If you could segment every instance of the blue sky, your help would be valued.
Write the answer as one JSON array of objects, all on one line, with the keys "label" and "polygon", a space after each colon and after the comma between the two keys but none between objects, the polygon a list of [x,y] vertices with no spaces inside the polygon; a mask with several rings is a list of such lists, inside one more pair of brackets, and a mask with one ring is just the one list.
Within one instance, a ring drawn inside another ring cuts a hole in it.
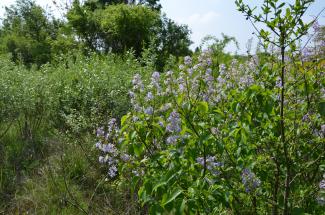
[{"label": "blue sky", "polygon": [[[242,14],[237,11],[234,0],[160,0],[164,11],[170,19],[171,18],[181,24],[187,24],[192,31],[191,39],[194,43],[192,47],[198,46],[204,36],[210,34],[221,38],[221,33],[225,33],[227,35],[236,37],[240,44],[240,53],[246,52],[245,51],[246,42],[255,35],[251,35],[254,30],[250,23],[244,18]],[[325,0],[315,0],[315,3],[310,7],[305,16],[306,20],[311,20],[313,16],[317,15],[325,6]],[[12,4],[16,0],[0,0],[0,18],[4,12],[3,7]],[[53,5],[51,0],[37,0],[35,1],[44,7]],[[251,4],[260,5],[263,1],[261,0],[245,0]],[[325,25],[325,11],[319,19],[320,24]],[[73,1],[71,0],[56,0],[58,2]],[[234,50],[234,46],[228,48],[229,52]],[[254,42],[257,42],[256,38]]]},{"label": "blue sky", "polygon": [[[221,33],[225,33],[227,35],[236,37],[240,44],[240,52],[242,53],[246,51],[246,44],[249,39],[253,37],[252,33],[254,30],[250,23],[245,18],[241,13],[236,10],[236,6],[233,0],[160,0],[163,6],[163,10],[167,15],[169,17],[177,21],[177,22],[189,25],[192,31],[192,39],[195,43],[194,46],[199,45],[201,40],[205,35],[210,34],[221,38]],[[306,20],[312,20],[312,17],[318,14],[325,6],[325,0],[316,0],[314,4],[310,7],[305,16]],[[253,5],[259,5],[264,1],[260,0],[245,0]],[[325,11],[319,19],[320,24],[325,25]],[[230,50],[234,50],[234,46],[227,49]],[[257,43],[257,38],[253,40]]]}]

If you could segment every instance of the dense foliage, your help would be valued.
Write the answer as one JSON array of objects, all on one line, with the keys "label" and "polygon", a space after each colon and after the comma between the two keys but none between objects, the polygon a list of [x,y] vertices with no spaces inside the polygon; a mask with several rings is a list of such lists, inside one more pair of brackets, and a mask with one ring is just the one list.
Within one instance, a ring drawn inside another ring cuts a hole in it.
[{"label": "dense foliage", "polygon": [[[219,39],[213,36],[206,36],[194,54],[190,50],[189,29],[161,14],[159,0],[138,1],[98,0],[74,1],[68,9],[65,21],[54,19],[32,1],[23,0],[8,9],[0,33],[1,44],[0,67],[0,214],[274,214],[323,214],[325,210],[325,131],[324,26],[320,26],[316,19],[308,24],[301,19],[313,0],[304,0],[289,4],[274,0],[264,0],[260,11],[241,0],[234,1],[238,8],[254,26],[262,45],[255,54],[247,50],[247,55],[233,55],[224,51],[230,42],[238,46],[235,38],[224,35]],[[307,35],[311,43],[303,45],[301,38]]]},{"label": "dense foliage", "polygon": [[[97,132],[100,141],[96,145],[103,153],[98,160],[109,166],[108,176],[112,178],[119,176],[133,185],[135,190],[139,186],[138,194],[143,205],[148,204],[152,214],[162,213],[166,210],[178,214],[203,213],[207,214],[229,212],[249,214],[271,213],[273,205],[278,204],[278,208],[283,208],[282,193],[272,200],[275,188],[279,192],[283,192],[285,173],[281,164],[285,158],[281,151],[279,123],[280,119],[279,92],[281,88],[275,72],[271,68],[278,67],[277,63],[265,63],[263,67],[258,67],[251,61],[246,64],[238,64],[235,60],[229,68],[222,64],[219,71],[210,69],[211,59],[204,52],[196,64],[188,57],[178,71],[168,72],[160,78],[159,73],[153,73],[150,83],[145,83],[138,74],[133,79],[133,89],[130,93],[133,111],[122,118],[121,130],[117,130],[120,134],[117,139],[115,134],[116,124],[111,120],[105,133],[101,128]],[[288,149],[292,163],[292,180],[290,184],[290,211],[302,211],[312,214],[320,213],[322,207],[317,203],[319,184],[323,176],[324,164],[324,113],[320,106],[324,81],[320,77],[321,65],[314,64],[313,74],[296,73],[297,68],[288,66],[286,80],[291,84],[295,83],[295,87],[287,91],[291,98],[286,100],[286,122],[287,134],[292,144]],[[309,98],[306,97],[306,82],[308,84]]]},{"label": "dense foliage", "polygon": [[183,25],[179,25],[156,10],[152,10],[147,4],[106,4],[106,6],[101,4],[96,4],[92,1],[86,1],[83,5],[78,1],[74,1],[73,6],[68,12],[67,16],[69,25],[75,30],[78,36],[85,44],[89,49],[106,52],[111,51],[115,53],[122,53],[131,48],[135,51],[136,56],[139,57],[145,48],[151,48],[152,54],[157,55],[157,61],[156,65],[160,70],[164,67],[168,59],[169,55],[173,55],[177,57],[182,56],[187,56],[190,52],[189,47],[191,43],[189,36],[190,32],[187,27]]},{"label": "dense foliage", "polygon": [[[150,80],[143,80],[139,74],[133,77],[133,88],[130,93],[133,110],[122,118],[120,130],[117,126],[115,119],[110,120],[107,127],[102,127],[97,130],[98,141],[95,146],[101,151],[99,162],[108,165],[108,177],[114,179],[118,177],[124,182],[131,183],[138,194],[142,205],[148,205],[151,214],[161,214],[167,212],[175,214],[218,214],[222,213],[249,214],[285,214],[298,213],[318,214],[323,211],[324,193],[324,107],[324,84],[323,63],[321,59],[314,58],[312,64],[310,56],[301,56],[295,43],[308,32],[312,23],[306,24],[300,19],[312,1],[297,1],[294,5],[278,4],[274,1],[265,1],[262,15],[255,15],[250,7],[241,1],[237,1],[238,9],[256,22],[263,22],[275,35],[275,40],[271,39],[269,31],[262,29],[257,31],[264,44],[265,50],[270,43],[276,51],[261,59],[257,57],[240,64],[234,59],[229,67],[221,63],[219,70],[213,70],[211,54],[217,51],[213,50],[201,53],[197,61],[188,56],[176,71],[169,71],[162,75],[154,71]],[[323,50],[316,48],[312,56],[319,56]],[[271,11],[274,17],[269,19]]]},{"label": "dense foliage", "polygon": [[132,76],[136,73],[144,74],[144,70],[131,54],[122,57],[111,55],[104,57],[100,57],[96,55],[86,58],[80,55],[66,59],[61,59],[62,64],[53,66],[48,64],[37,71],[27,69],[22,66],[17,66],[4,57],[0,59],[1,72],[0,89],[0,151],[1,157],[0,164],[0,202],[10,200],[10,196],[14,194],[17,186],[27,172],[32,170],[39,165],[39,160],[46,159],[46,155],[52,147],[48,139],[61,139],[56,132],[70,134],[74,137],[91,133],[96,126],[107,119],[111,115],[120,117],[127,112],[129,105],[127,93]]},{"label": "dense foliage", "polygon": [[156,56],[155,64],[156,68],[162,69],[167,63],[168,58],[172,55],[176,57],[189,55],[191,42],[189,38],[190,30],[184,25],[179,25],[164,15],[160,11],[160,5],[157,0],[143,1],[108,1],[94,0],[82,1],[74,0],[71,5],[61,19],[55,18],[48,12],[36,4],[34,0],[24,0],[22,1],[17,1],[16,4],[6,8],[6,12],[0,30],[0,53],[10,53],[13,61],[17,63],[22,63],[27,66],[36,65],[39,67],[44,64],[50,62],[55,62],[56,57],[71,52],[80,50],[87,55],[88,51],[95,51],[98,53],[104,53],[113,52],[121,55],[132,49],[138,60],[146,50],[150,49],[150,53]]},{"label": "dense foliage", "polygon": [[122,53],[131,48],[133,48],[138,56],[139,56],[144,45],[150,41],[150,37],[154,36],[154,31],[159,19],[158,13],[142,6],[137,6],[131,7],[123,4],[110,6],[104,9],[98,9],[92,12],[86,7],[85,9],[77,3],[75,2],[72,10],[68,14],[68,18],[71,24],[86,43],[90,47],[94,50],[112,51],[116,53]]},{"label": "dense foliage", "polygon": [[30,1],[25,0],[23,1],[17,2],[17,5],[6,9],[6,16],[3,21],[1,30],[1,43],[0,43],[2,51],[11,53],[12,59],[15,62],[21,62],[28,66],[35,64],[39,66],[50,61],[52,55],[51,44],[58,37],[58,30],[60,26],[60,22],[58,20],[52,19],[46,15],[44,9]]}]

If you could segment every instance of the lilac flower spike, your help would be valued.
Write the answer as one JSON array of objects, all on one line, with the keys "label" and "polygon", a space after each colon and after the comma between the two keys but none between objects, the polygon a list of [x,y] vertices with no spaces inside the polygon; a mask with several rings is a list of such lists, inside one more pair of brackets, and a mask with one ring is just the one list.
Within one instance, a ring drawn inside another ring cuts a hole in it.
[{"label": "lilac flower spike", "polygon": [[186,56],[184,59],[184,64],[187,65],[191,65],[192,63],[192,58],[190,56]]},{"label": "lilac flower spike", "polygon": [[180,115],[175,111],[173,111],[170,115],[167,120],[168,122],[168,124],[166,128],[168,132],[175,133],[179,133],[181,130],[181,122]]},{"label": "lilac flower spike", "polygon": [[319,188],[321,189],[325,189],[325,179],[323,179],[319,184]]},{"label": "lilac flower spike", "polygon": [[136,74],[133,78],[132,82],[133,86],[134,91],[135,90],[139,90],[142,91],[144,87],[143,82],[142,84],[141,76],[138,74]]},{"label": "lilac flower spike", "polygon": [[153,107],[150,106],[144,110],[145,113],[149,115],[152,115],[154,110],[153,111]]},{"label": "lilac flower spike", "polygon": [[323,190],[325,190],[325,175],[324,173],[323,178],[319,184],[319,188]]},{"label": "lilac flower spike", "polygon": [[155,86],[155,84],[159,84],[160,77],[160,73],[158,72],[153,72],[151,79],[151,81]]},{"label": "lilac flower spike", "polygon": [[178,140],[179,138],[180,140],[180,136],[176,135],[171,135],[173,136],[169,136],[166,141],[168,145],[169,144],[173,144],[177,142]]},{"label": "lilac flower spike", "polygon": [[153,100],[154,96],[153,96],[152,92],[148,92],[146,97],[146,101],[150,101]]},{"label": "lilac flower spike", "polygon": [[105,133],[103,127],[101,127],[97,129],[96,132],[96,136],[99,137],[103,137]]},{"label": "lilac flower spike", "polygon": [[242,181],[242,182],[245,187],[246,192],[249,193],[255,190],[256,188],[260,186],[261,182],[255,175],[252,171],[246,168],[247,169],[244,169],[241,175]]},{"label": "lilac flower spike", "polygon": [[[210,156],[210,155],[206,157],[206,166],[209,171],[214,175],[219,175],[220,173],[217,169],[218,167],[222,167],[225,165],[221,162],[217,162],[216,159],[216,157],[214,156]],[[204,166],[204,158],[202,157],[198,157],[196,160],[198,164],[200,164],[203,168]]]},{"label": "lilac flower spike", "polygon": [[113,166],[110,167],[108,173],[108,175],[112,178],[114,178],[117,174],[117,167],[113,165]]}]

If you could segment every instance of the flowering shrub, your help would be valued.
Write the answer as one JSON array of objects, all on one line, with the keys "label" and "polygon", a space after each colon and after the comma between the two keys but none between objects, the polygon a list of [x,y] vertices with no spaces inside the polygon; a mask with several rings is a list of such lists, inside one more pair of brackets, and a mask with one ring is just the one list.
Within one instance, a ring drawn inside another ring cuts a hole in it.
[{"label": "flowering shrub", "polygon": [[[255,14],[254,9],[239,0],[236,3],[240,11],[253,22],[262,22],[268,29],[258,31],[258,35],[264,42],[264,46],[269,54],[257,55],[242,63],[234,59],[230,65],[220,65],[216,71],[210,51],[203,52],[196,60],[187,56],[178,69],[161,74],[155,71],[149,80],[136,74],[132,82],[133,86],[129,94],[131,99],[132,111],[121,119],[121,128],[117,130],[118,141],[108,142],[118,149],[119,157],[114,155],[115,163],[112,175],[111,152],[105,150],[106,155],[99,159],[109,166],[108,176],[112,179],[119,179],[123,183],[131,183],[132,191],[137,192],[139,200],[143,206],[148,206],[150,214],[280,214],[320,214],[324,209],[324,180],[321,175],[325,172],[324,159],[324,127],[324,66],[319,57],[322,48],[297,51],[296,41],[306,34],[312,23],[306,24],[300,19],[312,1],[296,1],[294,6],[271,0],[265,0],[262,8],[262,14]],[[270,36],[272,31],[275,35],[274,41]],[[311,50],[317,50],[318,54],[311,54]],[[267,50],[269,44],[274,46]]]},{"label": "flowering shrub", "polygon": [[[279,90],[281,86],[270,68],[277,66],[270,63],[261,68],[250,61],[242,64],[234,60],[230,66],[221,65],[219,71],[213,71],[208,51],[202,53],[197,59],[185,58],[178,71],[169,71],[163,74],[154,72],[149,80],[143,80],[139,74],[135,75],[132,82],[133,86],[129,93],[133,110],[121,119],[121,128],[112,133],[112,128],[117,128],[115,120],[110,121],[105,132],[99,128],[97,135],[106,140],[95,145],[104,153],[99,158],[100,162],[108,166],[108,177],[112,179],[120,178],[123,182],[132,184],[133,190],[138,192],[139,199],[143,205],[148,205],[152,214],[168,212],[179,214],[204,213],[221,213],[227,211],[250,213],[261,211],[269,211],[273,204],[272,195],[277,192],[276,198],[280,199],[285,176],[282,167],[284,158],[280,143],[279,120]],[[315,211],[317,200],[313,193],[319,177],[324,152],[318,149],[324,148],[322,118],[317,109],[317,103],[320,99],[320,94],[315,93],[309,98],[310,106],[308,112],[303,84],[297,89],[293,88],[287,92],[290,96],[286,101],[288,136],[290,144],[288,149],[292,160],[292,207],[304,208],[306,204],[312,204]],[[323,85],[310,74],[307,81],[314,87],[309,93],[318,91]],[[286,79],[288,83],[297,81],[290,75],[300,75],[292,72]],[[292,71],[296,68],[288,66],[288,70]]]}]

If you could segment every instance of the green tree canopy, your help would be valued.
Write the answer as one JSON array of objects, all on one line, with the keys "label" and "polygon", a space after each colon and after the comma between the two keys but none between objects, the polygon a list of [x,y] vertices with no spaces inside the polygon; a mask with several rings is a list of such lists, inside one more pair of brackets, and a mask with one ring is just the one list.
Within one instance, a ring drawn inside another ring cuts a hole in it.
[{"label": "green tree canopy", "polygon": [[107,52],[111,51],[115,53],[121,53],[132,48],[138,58],[144,49],[149,47],[150,43],[155,46],[153,48],[157,56],[157,67],[161,69],[170,55],[179,56],[183,56],[190,53],[189,47],[191,43],[189,37],[190,31],[186,25],[179,25],[170,19],[163,15],[157,10],[152,9],[154,5],[158,5],[156,0],[152,1],[87,1],[83,4],[76,0],[67,15],[68,20],[70,25],[78,36],[80,41],[92,50]]},{"label": "green tree canopy", "polygon": [[152,38],[157,30],[156,30],[159,20],[159,14],[156,12],[146,7],[142,6],[130,6],[123,4],[118,5],[110,6],[102,10],[98,10],[95,14],[95,18],[103,34],[103,39],[105,46],[105,50],[112,50],[113,52],[120,53],[126,50],[134,49],[136,56],[140,56],[140,54],[145,44],[149,43],[151,36]]},{"label": "green tree canopy", "polygon": [[191,32],[187,25],[179,25],[172,20],[163,15],[161,19],[160,25],[155,46],[156,51],[157,55],[157,61],[156,65],[159,70],[162,70],[165,65],[166,61],[169,59],[170,55],[176,56],[177,57],[189,55],[192,51],[188,48],[192,43],[189,37]]},{"label": "green tree canopy", "polygon": [[89,50],[104,53],[112,52],[120,54],[132,49],[137,57],[141,57],[144,50],[150,48],[156,58],[155,62],[158,69],[162,69],[170,55],[178,57],[190,54],[189,47],[191,43],[189,37],[190,31],[186,25],[179,25],[164,15],[160,11],[160,5],[158,0],[134,0],[130,1],[120,0],[89,0],[81,2],[78,0],[74,0],[71,7],[66,15],[67,21],[53,18],[41,7],[36,4],[34,0],[24,0],[15,2],[16,4],[6,9],[6,13],[3,21],[3,25],[0,29],[0,35],[1,39],[0,46],[1,51],[5,53],[11,53],[13,62],[21,62],[29,66],[35,64],[39,66],[45,63],[52,61],[57,54],[66,53],[76,48],[83,47],[84,51],[88,52]]},{"label": "green tree canopy", "polygon": [[92,9],[93,10],[101,8],[104,8],[105,6],[117,4],[142,5],[144,5],[149,7],[152,9],[159,10],[161,9],[161,5],[159,2],[159,0],[86,0],[84,4],[86,6]]},{"label": "green tree canopy", "polygon": [[84,42],[86,46],[94,50],[107,52],[112,51],[115,53],[121,53],[129,49],[134,49],[137,56],[140,54],[144,45],[149,42],[150,38],[154,33],[159,21],[159,13],[150,9],[150,8],[140,5],[131,6],[124,4],[111,5],[102,9],[97,9],[94,11],[87,5],[81,5],[79,1],[75,1],[72,8],[68,13],[67,17],[71,26],[79,37],[80,41]]},{"label": "green tree canopy", "polygon": [[1,48],[2,52],[9,52],[12,56],[12,60],[16,62],[20,61],[26,65],[36,64],[40,65],[50,61],[51,57],[51,41],[57,37],[59,27],[61,25],[59,21],[49,17],[48,16],[45,11],[32,0],[23,0],[21,1],[17,1],[15,5],[6,8],[6,13],[2,23],[3,25],[1,29]]}]

